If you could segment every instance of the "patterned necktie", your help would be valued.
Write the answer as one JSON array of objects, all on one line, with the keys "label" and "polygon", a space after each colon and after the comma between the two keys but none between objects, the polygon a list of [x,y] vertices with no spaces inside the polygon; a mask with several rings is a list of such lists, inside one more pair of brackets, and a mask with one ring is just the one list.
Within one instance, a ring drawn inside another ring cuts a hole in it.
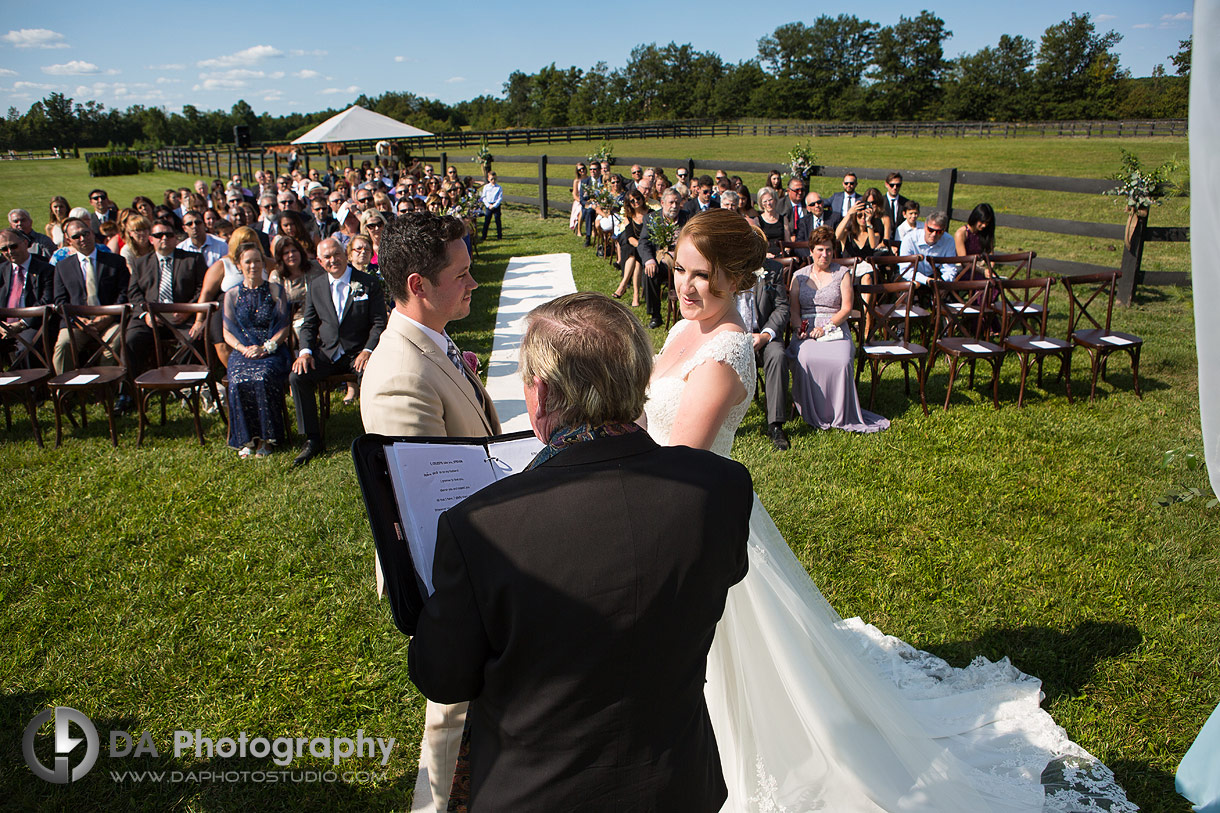
[{"label": "patterned necktie", "polygon": [[483,397],[479,388],[472,379],[470,372],[464,363],[461,355],[452,339],[446,336],[447,345],[446,354],[449,359],[463,375],[471,385],[473,390],[480,405],[484,405]]},{"label": "patterned necktie", "polygon": [[159,257],[160,269],[160,279],[158,295],[159,302],[164,303],[172,303],[172,258],[163,257]]},{"label": "patterned necktie", "polygon": [[21,265],[13,262],[12,285],[6,307],[11,308],[17,308],[21,306],[24,289],[25,279],[25,272]]},{"label": "patterned necktie", "polygon": [[86,290],[86,305],[96,306],[101,304],[98,294],[96,273],[91,260],[88,256],[81,256],[80,261],[81,268],[84,275]]}]

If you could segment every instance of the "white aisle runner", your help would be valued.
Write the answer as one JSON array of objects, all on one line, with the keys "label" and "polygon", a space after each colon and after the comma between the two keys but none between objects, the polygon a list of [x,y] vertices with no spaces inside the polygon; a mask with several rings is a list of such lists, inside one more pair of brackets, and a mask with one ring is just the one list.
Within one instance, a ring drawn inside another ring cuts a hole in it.
[{"label": "white aisle runner", "polygon": [[[525,410],[522,382],[517,372],[518,351],[524,328],[524,317],[535,307],[561,295],[576,292],[569,254],[552,254],[529,257],[515,257],[510,260],[503,279],[486,385],[501,420],[503,432],[531,429]],[[411,806],[411,813],[435,813],[426,767],[421,760]]]},{"label": "white aisle runner", "polygon": [[522,382],[517,372],[519,346],[524,330],[524,317],[534,308],[559,296],[577,291],[572,273],[570,253],[511,258],[504,276],[497,314],[495,333],[486,382],[486,386],[496,407],[504,432],[531,429],[525,410]]}]

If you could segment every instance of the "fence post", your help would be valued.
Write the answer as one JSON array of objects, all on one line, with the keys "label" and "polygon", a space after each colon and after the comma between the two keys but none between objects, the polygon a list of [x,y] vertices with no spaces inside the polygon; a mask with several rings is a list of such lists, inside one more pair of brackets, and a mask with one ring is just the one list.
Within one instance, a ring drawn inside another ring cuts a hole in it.
[{"label": "fence post", "polygon": [[1124,305],[1131,306],[1135,288],[1142,279],[1141,265],[1145,230],[1147,226],[1147,213],[1140,214],[1136,213],[1131,216],[1135,223],[1128,223],[1129,239],[1125,240],[1121,264],[1121,276],[1117,283],[1118,288],[1117,293],[1119,301]]},{"label": "fence post", "polygon": [[952,206],[957,170],[956,168],[947,168],[941,170],[939,179],[937,208],[942,211],[952,220]]},{"label": "fence post", "polygon": [[540,209],[540,217],[545,220],[548,216],[547,172],[547,154],[541,154],[538,159],[538,177]]},{"label": "fence post", "polygon": [[693,188],[695,181],[695,162],[693,158],[688,158],[686,163],[687,173],[687,177],[689,182],[689,187]]},{"label": "fence post", "polygon": [[443,178],[447,171],[447,152],[443,151],[440,154],[440,159],[441,169],[440,174]]}]

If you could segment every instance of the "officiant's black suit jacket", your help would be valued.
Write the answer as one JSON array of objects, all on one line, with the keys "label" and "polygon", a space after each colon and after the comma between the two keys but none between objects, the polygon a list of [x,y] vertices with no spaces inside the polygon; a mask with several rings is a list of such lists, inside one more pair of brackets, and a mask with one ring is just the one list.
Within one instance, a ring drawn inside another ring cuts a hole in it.
[{"label": "officiant's black suit jacket", "polygon": [[752,485],[742,465],[704,450],[659,446],[644,432],[579,442],[537,467],[489,486],[441,516],[433,575],[435,592],[425,606],[409,651],[409,675],[427,698],[448,703],[470,699],[471,810],[718,812],[727,794],[704,697],[706,658],[730,586],[744,577]]}]

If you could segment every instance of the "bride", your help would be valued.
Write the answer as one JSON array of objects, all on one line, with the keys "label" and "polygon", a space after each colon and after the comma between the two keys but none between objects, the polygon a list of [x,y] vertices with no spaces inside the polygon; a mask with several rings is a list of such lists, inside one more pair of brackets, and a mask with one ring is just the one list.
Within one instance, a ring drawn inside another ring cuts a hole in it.
[{"label": "bride", "polygon": [[[1109,811],[1135,811],[1108,770],[1077,745],[1040,708],[1040,683],[1003,660],[993,663],[981,658],[960,670],[854,619],[844,622],[824,600],[756,497],[750,523],[749,570],[744,580],[732,588],[708,658],[706,696],[729,792],[724,813],[799,811],[984,811],[1095,810],[1091,800],[1101,798]],[[752,343],[738,316],[733,295],[750,287],[766,253],[766,237],[740,215],[728,210],[710,210],[690,220],[680,234],[675,254],[674,283],[683,319],[672,329],[655,365],[646,412],[648,432],[660,443],[704,448],[729,457],[735,431],[751,403],[756,376]]]}]

